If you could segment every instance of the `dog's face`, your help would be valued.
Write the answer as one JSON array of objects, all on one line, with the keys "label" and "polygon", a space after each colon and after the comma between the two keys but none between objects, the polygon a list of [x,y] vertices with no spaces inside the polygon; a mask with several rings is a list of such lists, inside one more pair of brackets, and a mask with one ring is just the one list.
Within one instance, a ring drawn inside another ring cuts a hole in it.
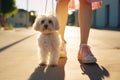
[{"label": "dog's face", "polygon": [[58,21],[56,17],[52,15],[46,15],[48,16],[44,15],[40,15],[42,16],[37,17],[33,25],[33,27],[36,31],[40,31],[40,32],[48,34],[49,33],[51,33],[59,29],[59,25]]}]

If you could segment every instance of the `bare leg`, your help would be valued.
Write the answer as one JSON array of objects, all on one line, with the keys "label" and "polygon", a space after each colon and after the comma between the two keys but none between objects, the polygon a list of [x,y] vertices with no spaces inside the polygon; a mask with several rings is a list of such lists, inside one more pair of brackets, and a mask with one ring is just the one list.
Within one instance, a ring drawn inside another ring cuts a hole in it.
[{"label": "bare leg", "polygon": [[87,45],[89,34],[91,24],[92,16],[92,8],[91,3],[90,3],[85,0],[78,0],[80,1],[80,5],[79,12],[80,10],[79,15],[79,21],[80,25],[81,37],[81,43],[80,48],[78,54],[78,60],[79,60],[83,63],[95,63],[96,61],[96,59],[89,48],[89,46]]},{"label": "bare leg", "polygon": [[[66,42],[64,38],[65,28],[67,22],[68,14],[68,8],[69,0],[59,0],[58,4],[57,2],[56,13],[60,26],[59,32],[61,36],[62,40],[62,46],[60,48],[60,52],[65,54],[64,58],[65,56],[66,58]],[[62,55],[61,57],[63,57]]]},{"label": "bare leg", "polygon": [[58,20],[60,24],[60,28],[59,33],[61,34],[62,40],[64,40],[64,36],[65,28],[67,22],[68,14],[68,6],[69,0],[59,0],[59,2],[57,4],[56,13]]},{"label": "bare leg", "polygon": [[80,0],[80,5],[79,12],[80,10],[79,15],[79,19],[81,34],[81,44],[87,44],[89,35],[90,28],[91,24],[92,16],[92,10],[91,3],[90,3],[85,0]]}]

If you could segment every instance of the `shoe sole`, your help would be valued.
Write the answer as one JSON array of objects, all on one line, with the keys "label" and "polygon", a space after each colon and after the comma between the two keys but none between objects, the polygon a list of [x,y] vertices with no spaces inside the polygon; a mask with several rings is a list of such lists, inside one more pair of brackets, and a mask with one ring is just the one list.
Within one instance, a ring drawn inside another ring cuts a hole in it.
[{"label": "shoe sole", "polygon": [[85,61],[85,60],[78,59],[78,61],[80,61],[82,63],[86,63],[87,64],[92,63],[96,63],[97,60],[92,61],[94,60],[89,61]]}]

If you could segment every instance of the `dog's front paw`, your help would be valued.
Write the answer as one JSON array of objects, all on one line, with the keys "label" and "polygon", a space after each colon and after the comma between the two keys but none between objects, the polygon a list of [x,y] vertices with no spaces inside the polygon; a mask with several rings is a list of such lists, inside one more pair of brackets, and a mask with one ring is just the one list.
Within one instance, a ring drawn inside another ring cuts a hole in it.
[{"label": "dog's front paw", "polygon": [[46,64],[44,63],[40,63],[40,66],[46,66]]},{"label": "dog's front paw", "polygon": [[58,64],[58,62],[56,61],[52,62],[50,62],[49,65],[51,67],[56,67]]},{"label": "dog's front paw", "polygon": [[50,64],[52,65],[48,65],[51,67],[57,67],[57,64]]},{"label": "dog's front paw", "polygon": [[58,60],[54,60],[52,59],[49,63],[48,65],[52,67],[56,67],[58,64]]}]

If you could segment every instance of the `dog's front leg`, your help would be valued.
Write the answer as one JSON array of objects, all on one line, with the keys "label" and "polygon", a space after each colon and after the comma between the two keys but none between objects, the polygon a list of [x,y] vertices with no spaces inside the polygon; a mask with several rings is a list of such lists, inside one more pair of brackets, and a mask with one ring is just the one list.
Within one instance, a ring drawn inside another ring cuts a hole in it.
[{"label": "dog's front leg", "polygon": [[55,51],[51,51],[50,58],[50,60],[49,65],[52,66],[56,66],[58,64],[59,56],[59,51],[57,50],[53,50]]},{"label": "dog's front leg", "polygon": [[46,65],[47,64],[48,54],[48,50],[45,48],[40,48],[40,58],[41,60],[40,65]]}]

